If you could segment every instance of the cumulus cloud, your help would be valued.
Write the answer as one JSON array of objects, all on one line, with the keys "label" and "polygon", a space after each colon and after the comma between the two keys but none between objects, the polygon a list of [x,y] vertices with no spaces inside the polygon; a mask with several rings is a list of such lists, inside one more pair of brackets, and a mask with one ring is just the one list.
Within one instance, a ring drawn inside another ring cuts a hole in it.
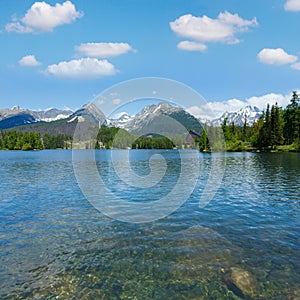
[{"label": "cumulus cloud", "polygon": [[203,109],[201,107],[197,106],[192,106],[190,107],[189,107],[185,110],[189,113],[197,117],[198,118],[202,116],[203,114]]},{"label": "cumulus cloud", "polygon": [[53,6],[50,5],[45,2],[35,2],[27,12],[23,18],[19,19],[14,16],[11,23],[8,23],[5,28],[9,31],[21,33],[44,32],[51,32],[55,27],[66,24],[69,24],[73,22],[77,19],[83,16],[83,13],[77,11],[74,4],[70,1],[66,1],[62,4],[58,3]]},{"label": "cumulus cloud", "polygon": [[217,18],[213,19],[207,16],[197,17],[190,14],[183,15],[174,21],[170,23],[170,29],[180,36],[187,38],[192,39],[203,44],[210,42],[220,42],[229,44],[233,44],[241,42],[236,35],[239,33],[247,31],[251,27],[255,27],[259,25],[255,17],[251,20],[246,20],[242,18],[237,14],[232,14],[226,11],[219,14]]},{"label": "cumulus cloud", "polygon": [[268,104],[272,105],[277,102],[279,106],[285,107],[289,102],[290,104],[291,94],[284,95],[282,94],[270,93],[265,95],[259,96],[255,96],[248,98],[244,100],[236,99],[231,99],[224,101],[208,102],[200,107],[196,106],[190,107],[186,110],[196,117],[202,120],[212,120],[221,116],[225,112],[233,112],[237,111],[246,106],[256,106],[261,110],[265,110]]},{"label": "cumulus cloud", "polygon": [[105,58],[122,55],[131,51],[135,52],[136,51],[132,46],[127,43],[83,43],[78,46],[75,47],[75,50],[87,56],[92,57],[101,58]]},{"label": "cumulus cloud", "polygon": [[117,105],[121,103],[121,99],[117,98],[115,99],[112,100],[112,101],[114,105]]},{"label": "cumulus cloud", "polygon": [[242,100],[236,99],[228,99],[230,100],[219,102],[208,102],[202,106],[200,108],[202,113],[198,116],[204,119],[211,120],[216,118],[220,116],[225,112],[236,111],[245,106],[246,104]]},{"label": "cumulus cloud", "polygon": [[288,11],[300,11],[300,0],[287,0],[284,6],[285,10]]},{"label": "cumulus cloud", "polygon": [[254,96],[247,99],[246,100],[247,105],[255,106],[262,110],[266,109],[267,105],[268,104],[272,105],[276,103],[277,102],[279,106],[285,107],[285,106],[289,104],[291,98],[291,94],[285,94],[287,95],[275,93],[270,93],[262,96]]},{"label": "cumulus cloud", "polygon": [[19,64],[22,66],[27,67],[35,67],[41,65],[41,63],[36,59],[34,55],[28,55],[23,57],[19,60]]},{"label": "cumulus cloud", "polygon": [[63,61],[57,64],[49,65],[46,70],[46,73],[51,74],[58,77],[67,78],[93,78],[105,76],[110,76],[115,75],[117,71],[114,66],[106,60],[99,60],[95,58],[82,58],[82,59],[67,61],[69,62]]},{"label": "cumulus cloud", "polygon": [[207,48],[208,47],[204,44],[198,42],[188,41],[180,41],[182,42],[178,43],[177,48],[182,50],[193,51],[197,51],[204,52]]},{"label": "cumulus cloud", "polygon": [[281,65],[295,63],[298,59],[298,57],[294,55],[291,55],[286,52],[281,48],[273,49],[265,48],[258,53],[258,58],[260,62],[267,64]]},{"label": "cumulus cloud", "polygon": [[300,62],[298,62],[293,64],[292,63],[291,68],[296,70],[300,70]]}]

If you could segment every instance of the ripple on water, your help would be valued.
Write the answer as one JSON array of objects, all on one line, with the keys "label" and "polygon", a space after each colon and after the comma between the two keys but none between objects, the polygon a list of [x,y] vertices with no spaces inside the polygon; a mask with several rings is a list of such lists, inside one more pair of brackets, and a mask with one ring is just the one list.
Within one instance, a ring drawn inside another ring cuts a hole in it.
[{"label": "ripple on water", "polygon": [[[205,208],[199,209],[198,202],[206,179],[204,174],[210,163],[210,155],[201,155],[202,172],[196,189],[184,205],[168,217],[149,224],[134,225],[113,221],[97,212],[83,197],[77,185],[72,169],[71,151],[47,151],[43,152],[0,152],[1,183],[0,188],[0,248],[0,299],[239,299],[243,298],[262,299],[296,299],[300,297],[300,246],[299,219],[300,203],[299,155],[289,154],[245,154],[235,153],[226,155],[226,170],[222,185],[212,201]],[[167,192],[169,187],[176,179],[177,165],[176,160],[164,182],[159,188]],[[136,169],[140,158],[144,160],[145,155],[138,156],[137,150],[135,160]],[[172,158],[172,150],[167,153],[162,151],[162,155],[168,155],[167,160]],[[108,154],[98,162],[104,164],[109,158]],[[132,191],[125,190],[123,197],[130,197]],[[137,200],[140,194],[135,194]]]}]

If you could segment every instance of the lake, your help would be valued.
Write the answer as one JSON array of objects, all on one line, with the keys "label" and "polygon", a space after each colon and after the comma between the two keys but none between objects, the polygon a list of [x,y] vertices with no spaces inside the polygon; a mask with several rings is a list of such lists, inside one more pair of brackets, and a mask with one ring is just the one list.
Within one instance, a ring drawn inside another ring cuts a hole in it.
[{"label": "lake", "polygon": [[[188,195],[186,201],[179,202],[177,209],[163,217],[143,223],[141,218],[138,222],[122,222],[101,213],[85,198],[77,182],[72,163],[72,151],[64,150],[25,151],[0,151],[0,299],[300,299],[300,153],[233,153],[217,154],[214,160],[223,167],[222,182],[207,205],[199,207],[199,200],[208,182],[207,175],[213,163],[213,155],[197,153],[200,166],[199,178],[193,187],[187,175],[181,189]],[[180,160],[182,154],[192,167],[196,152],[169,150],[130,150],[131,169],[141,177],[150,173],[149,158],[161,159],[166,171],[161,181],[152,187],[134,187],[122,181],[114,171],[111,159],[112,151],[99,149],[95,156],[95,162],[104,183],[112,193],[131,204],[152,203],[155,213],[155,202],[172,191],[173,186],[178,182],[182,171]],[[82,150],[81,162],[87,166],[90,162]],[[120,151],[118,163],[122,166],[124,152]],[[123,208],[123,217],[131,214],[127,206]],[[188,193],[191,185],[193,192]],[[138,213],[143,217],[143,210]]]}]

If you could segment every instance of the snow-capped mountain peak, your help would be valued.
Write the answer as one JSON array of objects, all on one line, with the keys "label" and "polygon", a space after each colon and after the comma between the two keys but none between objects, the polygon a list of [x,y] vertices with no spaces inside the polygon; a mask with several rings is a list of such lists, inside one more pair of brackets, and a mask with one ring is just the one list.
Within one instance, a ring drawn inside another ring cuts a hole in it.
[{"label": "snow-capped mountain peak", "polygon": [[231,124],[233,123],[237,126],[243,126],[246,121],[247,125],[251,126],[252,125],[260,118],[263,113],[258,107],[254,106],[247,106],[243,108],[242,107],[239,111],[233,112],[227,112],[223,113],[220,117],[210,122],[213,126],[219,126],[223,123],[226,118],[227,120],[227,124]]},{"label": "snow-capped mountain peak", "polygon": [[40,121],[49,122],[67,118],[73,113],[71,110],[61,110],[54,108],[49,108],[45,110],[33,111],[34,115],[36,116],[38,121]]},{"label": "snow-capped mountain peak", "polygon": [[62,119],[68,118],[72,114],[72,110],[61,110],[53,108],[45,110],[37,110],[35,111],[27,109],[20,108],[20,106],[16,105],[12,107],[4,109],[0,109],[0,129],[6,129],[18,126],[23,125],[39,122],[50,122]]},{"label": "snow-capped mountain peak", "polygon": [[17,111],[21,110],[20,106],[16,105],[12,106],[10,110],[13,111]]},{"label": "snow-capped mountain peak", "polygon": [[131,116],[126,112],[123,112],[116,114],[112,117],[114,118],[108,119],[106,120],[106,124],[109,126],[121,128],[125,128],[127,123],[131,121],[134,117],[135,116]]},{"label": "snow-capped mountain peak", "polygon": [[[130,116],[126,113],[122,113],[118,114],[119,119],[111,119],[107,120],[108,126],[112,126],[126,129],[127,130],[139,134],[143,134],[149,130],[155,132],[163,129],[168,131],[172,130],[170,122],[170,118],[175,120],[188,128],[199,128],[200,126],[199,121],[195,117],[191,115],[181,108],[172,105],[167,102],[162,102],[160,103],[146,106],[139,112],[134,116]],[[169,116],[169,119],[165,119],[164,115],[165,116]],[[179,130],[177,129],[173,128],[175,130]]]}]

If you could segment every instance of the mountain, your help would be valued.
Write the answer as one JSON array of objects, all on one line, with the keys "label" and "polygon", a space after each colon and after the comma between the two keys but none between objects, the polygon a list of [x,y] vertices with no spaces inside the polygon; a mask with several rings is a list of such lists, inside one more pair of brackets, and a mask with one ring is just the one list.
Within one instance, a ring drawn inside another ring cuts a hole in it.
[{"label": "mountain", "polygon": [[199,122],[195,117],[188,113],[183,109],[179,107],[172,106],[166,102],[161,102],[161,103],[144,107],[140,112],[133,117],[130,117],[127,113],[123,113],[118,119],[110,120],[107,121],[108,125],[123,128],[133,133],[138,134],[145,134],[162,132],[182,133],[184,129],[187,130],[192,129],[201,132],[202,130],[201,124]]},{"label": "mountain", "polygon": [[[53,121],[47,122],[43,121],[39,121],[28,122],[23,124],[19,124],[14,127],[9,126],[9,128],[18,130],[23,132],[27,132],[31,131],[38,132],[43,135],[44,134],[49,134],[53,135],[64,134],[71,136],[73,136],[76,128],[77,128],[76,134],[76,138],[82,140],[86,139],[92,132],[97,132],[100,124],[106,124],[106,118],[102,112],[92,103],[85,105],[67,117],[62,119],[58,119]],[[49,115],[41,116],[39,120],[41,120],[41,117],[55,117],[55,111],[52,111],[53,115]]]},{"label": "mountain", "polygon": [[14,127],[23,125],[28,124],[35,123],[36,121],[34,117],[30,114],[25,113],[21,113],[17,115],[13,115],[9,117],[5,118],[0,121],[0,129],[8,129]]},{"label": "mountain", "polygon": [[86,121],[98,124],[106,124],[106,118],[102,111],[97,108],[93,103],[88,103],[83,106],[83,107],[79,109],[69,116],[69,117],[68,123],[76,121],[81,122],[82,122]]},{"label": "mountain", "polygon": [[41,122],[51,122],[57,120],[68,118],[72,111],[68,110],[61,110],[53,108],[47,110],[33,111],[34,110],[23,109],[18,106],[14,106],[9,109],[0,109],[0,129],[7,129],[19,126]]},{"label": "mountain", "polygon": [[262,115],[263,113],[259,108],[251,106],[247,106],[243,108],[236,112],[226,112],[222,114],[222,116],[209,122],[209,124],[213,125],[214,126],[221,126],[225,118],[227,118],[227,123],[228,125],[233,123],[237,126],[243,126],[246,120],[248,126],[252,126]]},{"label": "mountain", "polygon": [[107,119],[106,123],[107,123],[108,126],[113,127],[121,128],[125,128],[127,123],[133,120],[134,117],[129,115],[129,114],[125,112],[121,112],[123,113],[118,114],[117,118],[111,119]]},{"label": "mountain", "polygon": [[[103,113],[92,103],[86,104],[81,108],[74,112],[67,110],[61,110],[53,108],[46,110],[34,110],[23,109],[17,106],[7,109],[0,109],[0,129],[7,129],[12,128],[24,131],[36,131],[42,133],[57,134],[62,133],[72,135],[78,123],[80,123],[80,127],[82,138],[88,133],[89,127],[95,128],[102,124],[111,127],[115,127],[122,128],[134,134],[143,135],[159,133],[161,134],[169,132],[170,133],[180,134],[187,130],[193,130],[201,134],[202,130],[201,122],[182,108],[173,106],[166,102],[162,102],[156,105],[145,106],[141,111],[134,116],[130,116],[125,112],[120,113],[115,119],[107,119]],[[263,113],[257,107],[247,106],[236,112],[226,112],[220,117],[207,123],[214,126],[220,126],[223,122],[227,117],[227,124],[233,123],[238,126],[243,126],[246,118],[248,125],[252,125]]]},{"label": "mountain", "polygon": [[74,112],[68,109],[64,110],[60,110],[55,108],[49,108],[51,109],[37,111],[33,111],[33,112],[39,119],[39,121],[49,122],[67,118]]}]

